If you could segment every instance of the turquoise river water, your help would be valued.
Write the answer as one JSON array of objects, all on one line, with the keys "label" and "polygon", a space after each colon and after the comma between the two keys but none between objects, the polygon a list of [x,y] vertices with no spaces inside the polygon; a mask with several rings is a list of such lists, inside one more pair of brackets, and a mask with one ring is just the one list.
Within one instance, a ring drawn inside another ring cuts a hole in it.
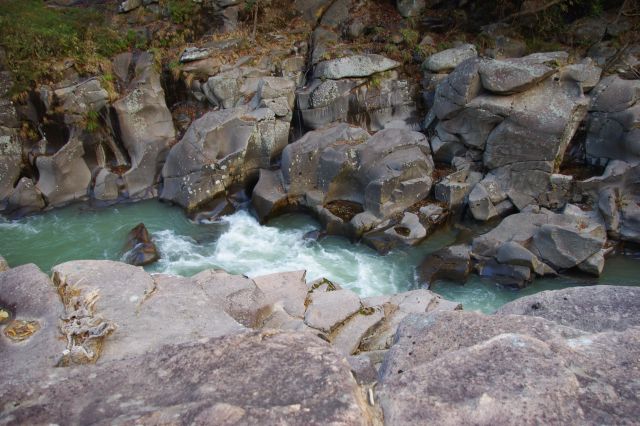
[{"label": "turquoise river water", "polygon": [[[341,237],[328,237],[319,241],[304,240],[304,234],[319,227],[310,217],[303,215],[285,215],[262,227],[247,211],[240,211],[213,224],[197,224],[189,220],[180,209],[152,200],[96,210],[85,205],[76,205],[15,221],[0,220],[0,253],[13,266],[33,262],[45,271],[62,262],[79,259],[121,259],[123,245],[128,231],[142,221],[151,233],[161,253],[161,260],[146,269],[151,272],[191,275],[208,268],[220,268],[236,274],[254,276],[283,271],[306,269],[308,280],[325,277],[357,292],[362,296],[385,294],[416,288],[415,267],[428,253],[453,242],[456,236],[454,231],[439,231],[418,247],[393,251],[384,257],[362,244],[353,244]],[[522,296],[544,290],[592,284],[640,285],[640,256],[614,256],[608,259],[603,276],[598,279],[581,276],[565,276],[549,279],[539,279],[524,290],[511,290],[474,276],[465,284],[439,282],[431,289],[447,298],[463,303],[466,310],[493,311],[503,304]]]}]

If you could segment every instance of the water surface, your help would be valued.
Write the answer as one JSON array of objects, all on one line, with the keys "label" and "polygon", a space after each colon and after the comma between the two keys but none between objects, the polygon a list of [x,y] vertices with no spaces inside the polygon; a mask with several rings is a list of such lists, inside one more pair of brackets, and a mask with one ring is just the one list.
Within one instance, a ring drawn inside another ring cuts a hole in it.
[{"label": "water surface", "polygon": [[[314,220],[304,215],[284,215],[262,227],[250,213],[242,210],[217,223],[197,224],[189,220],[179,208],[152,200],[143,202],[95,210],[85,205],[76,205],[16,221],[0,221],[0,252],[12,266],[33,262],[47,272],[55,265],[69,260],[86,259],[121,260],[123,244],[128,231],[140,222],[144,222],[157,244],[162,256],[160,261],[146,269],[152,272],[162,272],[189,276],[208,268],[220,268],[235,274],[244,274],[251,277],[276,272],[307,269],[307,280],[325,277],[355,291],[362,296],[388,294],[416,288],[415,267],[429,253],[455,241],[456,231],[440,230],[419,247],[396,250],[383,257],[367,246],[351,243],[342,237],[329,237],[317,242],[303,239],[305,233],[320,228]],[[530,287],[519,291],[501,287],[490,281],[473,276],[466,285],[444,282],[437,283],[432,289],[449,299],[463,302],[465,309],[491,312],[508,301],[537,291],[598,283],[640,285],[640,258],[631,256],[615,256],[608,259],[603,276],[598,279],[582,276],[565,276],[557,278],[536,280]]]}]

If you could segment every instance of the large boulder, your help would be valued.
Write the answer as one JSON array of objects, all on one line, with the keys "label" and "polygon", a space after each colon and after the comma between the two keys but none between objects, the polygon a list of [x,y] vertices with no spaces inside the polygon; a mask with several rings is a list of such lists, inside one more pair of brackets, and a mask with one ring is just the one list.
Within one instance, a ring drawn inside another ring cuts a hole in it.
[{"label": "large boulder", "polygon": [[52,156],[41,156],[36,159],[36,165],[39,175],[36,187],[49,205],[57,206],[77,200],[87,198],[92,176],[91,171],[84,158],[85,153],[82,140],[74,132],[64,146]]},{"label": "large boulder", "polygon": [[578,422],[582,424],[633,423],[638,414],[638,372],[633,361],[640,352],[640,333],[637,327],[592,334],[540,318],[513,315],[489,316],[476,313],[452,312],[412,315],[403,322],[396,337],[396,343],[385,357],[377,390],[385,421],[391,424],[421,424],[427,422],[442,424],[512,424],[516,418],[534,422],[555,423]]},{"label": "large boulder", "polygon": [[137,55],[125,53],[116,58],[114,62],[127,64],[124,70],[134,70],[129,74],[121,75],[122,83],[126,88],[126,95],[113,104],[117,119],[120,138],[130,158],[130,168],[123,176],[128,196],[132,198],[146,198],[155,194],[154,188],[158,181],[162,165],[168,151],[176,136],[171,114],[166,104],[164,93],[152,54],[145,52]]},{"label": "large boulder", "polygon": [[577,267],[592,256],[600,253],[606,241],[606,229],[601,216],[595,212],[585,212],[569,204],[561,215],[545,209],[533,209],[509,216],[491,231],[473,239],[472,250],[474,254],[481,257],[482,261],[491,265],[493,261],[516,270],[523,267],[539,275],[554,274],[554,269],[566,269]]},{"label": "large boulder", "polygon": [[477,57],[477,51],[474,45],[470,44],[463,44],[463,45],[441,51],[432,55],[425,60],[422,66],[425,70],[435,73],[447,72],[452,70],[466,60]]},{"label": "large boulder", "polygon": [[307,132],[300,140],[288,145],[283,151],[281,166],[281,178],[270,173],[262,173],[261,178],[273,183],[282,182],[281,189],[273,193],[273,186],[259,182],[254,191],[254,203],[263,220],[271,214],[267,207],[282,209],[287,204],[294,208],[304,207],[317,213],[329,231],[340,233],[361,232],[372,229],[378,223],[392,215],[401,212],[427,196],[431,190],[433,165],[427,140],[421,133],[400,129],[386,129],[370,137],[366,131],[343,124],[336,124],[323,130]]},{"label": "large boulder", "polygon": [[372,421],[345,359],[326,343],[310,334],[269,330],[182,344],[171,342],[166,346],[137,356],[72,370],[60,371],[41,380],[15,384],[4,383],[0,392],[0,402],[4,408],[0,420],[19,423],[116,423],[227,424],[266,424],[283,423],[297,425],[327,423],[349,425],[365,425]]},{"label": "large boulder", "polygon": [[472,265],[470,248],[465,245],[455,245],[438,250],[427,256],[417,268],[419,278],[421,283],[429,287],[433,285],[438,280],[455,281],[465,283],[471,270]]},{"label": "large boulder", "polygon": [[244,107],[210,112],[193,122],[179,143],[172,148],[168,156],[162,172],[164,183],[160,198],[174,202],[188,209],[193,209],[212,199],[225,193],[226,189],[234,183],[245,184],[251,177],[257,177],[259,168],[268,168],[273,160],[287,144],[288,132],[288,124],[283,128],[271,109],[263,108],[248,112]]},{"label": "large boulder", "polygon": [[336,80],[346,78],[350,78],[367,77],[377,73],[384,72],[399,67],[399,63],[383,56],[374,54],[366,54],[362,55],[355,55],[321,62],[317,64],[314,70],[314,78],[319,79],[331,79]]}]

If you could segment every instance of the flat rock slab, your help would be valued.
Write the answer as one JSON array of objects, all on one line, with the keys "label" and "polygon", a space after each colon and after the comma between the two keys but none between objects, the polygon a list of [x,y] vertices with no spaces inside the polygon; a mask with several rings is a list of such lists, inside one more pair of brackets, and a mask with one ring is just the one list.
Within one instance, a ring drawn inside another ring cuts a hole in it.
[{"label": "flat rock slab", "polygon": [[343,289],[331,291],[314,291],[310,296],[311,301],[305,313],[305,323],[309,326],[325,332],[329,332],[336,327],[341,324],[361,308],[360,298],[352,291]]},{"label": "flat rock slab", "polygon": [[66,347],[66,342],[59,331],[59,322],[64,312],[63,305],[55,288],[47,276],[33,263],[13,268],[5,272],[0,272],[0,329],[0,383],[13,378],[22,380],[35,374],[41,374],[44,370],[54,367],[60,359]]},{"label": "flat rock slab", "polygon": [[544,291],[530,296],[526,296],[506,304],[497,310],[496,314],[501,315],[511,314],[533,316],[545,318],[567,326],[591,332],[599,332],[609,330],[624,330],[633,326],[640,326],[640,287],[633,287],[599,285],[588,287],[577,287],[554,291]]},{"label": "flat rock slab", "polygon": [[209,296],[206,291],[191,279],[164,275],[155,280],[141,268],[117,262],[107,261],[72,261],[53,267],[54,281],[66,294],[79,291],[82,296],[97,292],[99,298],[95,304],[95,316],[99,316],[116,324],[117,328],[104,342],[99,362],[143,354],[164,344],[186,342],[209,337],[217,337],[242,331],[246,329],[223,310],[224,306],[219,298]]},{"label": "flat rock slab", "polygon": [[474,45],[469,44],[465,44],[458,47],[447,49],[432,55],[424,61],[422,67],[427,70],[436,73],[450,71],[466,60],[477,56],[477,51]]},{"label": "flat rock slab", "polygon": [[126,359],[72,369],[58,369],[45,380],[0,388],[0,422],[20,424],[238,424],[285,424],[298,425],[321,424],[364,425],[370,422],[359,401],[357,385],[344,358],[324,342],[309,333],[271,332],[257,332],[206,340],[197,343],[165,346],[161,350]]},{"label": "flat rock slab", "polygon": [[303,318],[305,310],[305,302],[308,291],[305,278],[307,272],[303,270],[297,271],[272,274],[253,278],[253,280],[259,289],[265,294],[267,299],[272,303],[279,303],[288,314],[294,317]]},{"label": "flat rock slab", "polygon": [[378,396],[387,424],[575,424],[635,424],[640,413],[640,372],[637,367],[637,360],[640,355],[640,327],[631,327],[621,332],[613,331],[593,334],[540,318],[514,315],[500,315],[488,316],[477,313],[444,313],[414,315],[407,317],[398,331],[396,342],[387,355],[380,373]]},{"label": "flat rock slab", "polygon": [[252,328],[260,327],[264,321],[272,313],[272,305],[265,294],[259,289],[254,281],[243,276],[229,274],[223,271],[205,270],[191,277],[210,299],[218,301],[217,305],[223,307],[224,311],[244,326]]},{"label": "flat rock slab", "polygon": [[380,307],[375,308],[371,308],[364,313],[359,313],[351,317],[336,333],[331,339],[331,343],[342,353],[346,355],[351,355],[357,350],[363,337],[364,337],[377,325],[384,319],[384,310]]},{"label": "flat rock slab", "polygon": [[325,79],[340,79],[350,77],[367,77],[373,74],[390,70],[399,66],[400,64],[393,60],[377,54],[367,54],[363,55],[355,55],[321,62],[317,64],[314,73],[314,78]]}]

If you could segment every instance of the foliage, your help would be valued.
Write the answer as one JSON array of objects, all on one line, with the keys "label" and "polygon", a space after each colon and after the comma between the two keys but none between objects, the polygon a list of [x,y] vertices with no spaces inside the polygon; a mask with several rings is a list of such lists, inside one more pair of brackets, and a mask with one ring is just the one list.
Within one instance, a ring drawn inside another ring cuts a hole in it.
[{"label": "foliage", "polygon": [[87,112],[85,119],[85,129],[89,132],[93,132],[97,130],[100,126],[99,117],[99,115],[97,111],[96,111],[91,110]]},{"label": "foliage", "polygon": [[418,44],[420,36],[418,32],[412,29],[409,28],[405,28],[400,30],[400,32],[402,36],[405,43],[411,48],[412,48]]},{"label": "foliage", "polygon": [[7,64],[14,77],[14,85],[11,91],[14,95],[28,89],[32,81],[42,80],[53,73],[55,62],[65,58],[72,58],[78,67],[88,66],[130,48],[132,40],[122,36],[108,26],[104,15],[91,8],[53,9],[48,7],[40,0],[1,0],[0,5],[0,45],[6,50]]},{"label": "foliage", "polygon": [[197,15],[199,5],[192,0],[166,0],[166,6],[172,21],[178,24],[183,24],[187,23],[192,20],[193,16]]}]

